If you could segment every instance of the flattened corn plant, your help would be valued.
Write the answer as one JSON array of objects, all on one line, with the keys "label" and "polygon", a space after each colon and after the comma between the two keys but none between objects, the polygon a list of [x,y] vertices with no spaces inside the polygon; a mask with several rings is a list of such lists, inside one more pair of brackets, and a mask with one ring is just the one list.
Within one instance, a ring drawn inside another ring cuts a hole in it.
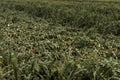
[{"label": "flattened corn plant", "polygon": [[[61,1],[62,7],[61,10],[58,3],[53,1],[51,6],[48,1],[45,3],[40,1],[38,5],[43,7],[38,7],[32,4],[36,3],[28,2],[14,2],[7,3],[7,1],[2,1],[0,4],[1,8],[0,9],[0,80],[120,80],[120,47],[119,24],[119,16],[118,14],[120,9],[119,4],[111,4],[115,5],[111,7],[111,5],[106,3],[107,4],[96,3],[94,6],[91,2],[87,3],[82,3],[84,5],[77,16],[74,15],[74,11],[73,9],[78,10],[80,9],[77,4],[83,5],[79,2],[75,3],[67,2],[65,3]],[[95,13],[85,14],[84,16],[84,10],[86,13],[88,8],[87,4],[92,4],[92,7],[87,11],[95,10]],[[105,23],[95,18],[95,14],[99,18],[102,16]],[[89,21],[80,25],[79,22],[81,20]],[[111,8],[117,9],[112,13]],[[64,15],[64,19],[60,16]],[[57,9],[60,9],[60,12],[57,11]],[[74,19],[79,19],[78,22]],[[90,20],[91,19],[95,19],[96,21]],[[67,9],[69,10],[65,12],[66,8]],[[95,5],[97,8],[93,8]],[[42,10],[44,12],[38,12]],[[52,17],[51,14],[55,14]],[[72,21],[66,21],[70,19]],[[108,15],[106,15],[108,10]],[[80,14],[83,16],[78,16]],[[73,25],[76,26],[77,27],[73,27]],[[96,5],[99,4],[101,6]],[[72,5],[72,9],[67,8],[71,8]],[[91,24],[95,23],[95,25]],[[71,10],[73,11],[72,14]],[[42,15],[43,17],[39,16]],[[110,15],[109,13],[110,9]]]}]

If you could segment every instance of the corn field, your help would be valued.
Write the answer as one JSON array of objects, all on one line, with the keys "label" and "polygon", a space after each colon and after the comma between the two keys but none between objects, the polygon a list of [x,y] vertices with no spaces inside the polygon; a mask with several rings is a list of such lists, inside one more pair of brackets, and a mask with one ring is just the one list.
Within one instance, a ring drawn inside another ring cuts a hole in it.
[{"label": "corn field", "polygon": [[61,0],[0,0],[0,80],[120,80],[120,4],[119,0]]}]

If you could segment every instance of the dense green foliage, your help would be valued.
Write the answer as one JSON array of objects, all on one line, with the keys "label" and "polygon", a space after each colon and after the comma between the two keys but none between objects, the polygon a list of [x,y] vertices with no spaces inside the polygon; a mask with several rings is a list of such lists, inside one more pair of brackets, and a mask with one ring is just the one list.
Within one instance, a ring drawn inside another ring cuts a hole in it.
[{"label": "dense green foliage", "polygon": [[61,0],[57,0],[51,1],[53,0],[38,1],[40,0],[32,1],[27,1],[11,0],[13,1],[5,0],[0,0],[0,80],[119,80],[120,78],[120,2],[108,1],[110,2],[98,1],[81,1],[65,0],[59,1]]},{"label": "dense green foliage", "polygon": [[31,15],[31,16],[35,16],[47,19],[49,22],[53,22],[54,24],[58,23],[64,25],[76,27],[83,28],[87,29],[93,27],[97,28],[99,33],[104,33],[104,34],[108,33],[112,33],[117,35],[120,34],[120,20],[119,22],[120,16],[120,3],[113,2],[109,3],[105,2],[81,2],[77,3],[77,2],[55,1],[51,2],[47,1],[40,1],[42,2],[36,1],[33,3],[34,2],[29,2],[29,1],[25,3],[24,1],[22,2],[16,2],[7,1],[9,2],[9,6],[7,3],[1,3],[1,7],[6,7],[6,8],[15,10],[19,11],[23,11]]}]

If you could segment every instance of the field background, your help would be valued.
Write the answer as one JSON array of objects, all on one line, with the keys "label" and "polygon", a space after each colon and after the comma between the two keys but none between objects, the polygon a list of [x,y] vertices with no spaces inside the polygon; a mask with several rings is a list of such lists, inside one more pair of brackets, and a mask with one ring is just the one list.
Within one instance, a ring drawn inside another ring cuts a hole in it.
[{"label": "field background", "polygon": [[0,0],[0,80],[120,80],[120,0]]}]

